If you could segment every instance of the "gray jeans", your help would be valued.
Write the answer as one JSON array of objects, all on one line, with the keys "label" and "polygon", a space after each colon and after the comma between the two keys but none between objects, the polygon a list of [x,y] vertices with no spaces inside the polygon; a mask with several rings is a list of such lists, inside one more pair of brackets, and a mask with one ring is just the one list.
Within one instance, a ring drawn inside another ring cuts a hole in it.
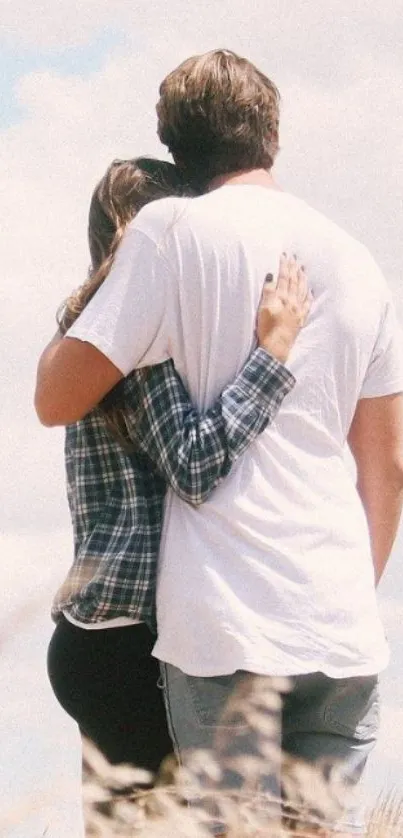
[{"label": "gray jeans", "polygon": [[[376,741],[379,724],[378,676],[332,679],[321,673],[293,676],[288,682],[240,671],[230,675],[204,678],[186,675],[174,666],[161,664],[168,721],[173,743],[181,764],[190,772],[203,796],[208,793],[213,833],[223,831],[223,817],[214,801],[222,791],[237,798],[238,811],[243,788],[254,795],[254,814],[261,808],[270,821],[279,817],[279,801],[282,797],[282,811],[291,818],[297,818],[297,811],[304,811],[305,823],[324,822],[334,830],[361,834],[364,830],[361,808],[346,792],[358,783],[370,752]],[[316,765],[315,780],[308,775],[308,789],[302,789],[299,768],[302,762]],[[206,767],[210,764],[208,754],[213,755],[219,776]],[[319,797],[324,802],[323,809],[317,805]]]}]

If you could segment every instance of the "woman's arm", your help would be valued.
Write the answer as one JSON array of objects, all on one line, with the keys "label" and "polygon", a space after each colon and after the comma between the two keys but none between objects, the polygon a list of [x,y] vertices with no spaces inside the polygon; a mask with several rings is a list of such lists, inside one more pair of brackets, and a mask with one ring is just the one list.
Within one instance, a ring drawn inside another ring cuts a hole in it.
[{"label": "woman's arm", "polygon": [[203,503],[221,479],[227,475],[235,461],[267,426],[274,418],[285,396],[294,386],[295,381],[291,373],[262,348],[255,350],[234,383],[225,388],[221,396],[205,414],[200,415],[193,406],[181,380],[170,361],[151,369],[143,386],[143,411],[138,409],[139,389],[133,376],[125,384],[125,402],[128,409],[132,400],[134,409],[125,414],[127,428],[138,449],[147,454],[175,492],[186,502],[196,505]]},{"label": "woman's arm", "polygon": [[266,281],[257,317],[257,332],[260,346],[253,353],[234,383],[227,386],[215,404],[203,415],[198,414],[171,361],[150,369],[142,385],[143,409],[139,411],[138,376],[129,377],[125,383],[125,401],[127,408],[132,403],[134,410],[128,410],[125,417],[129,432],[139,448],[148,455],[176,493],[186,502],[196,505],[203,503],[220,480],[227,475],[235,461],[275,417],[285,397],[295,384],[295,379],[283,365],[296,338],[307,317],[311,302],[304,273],[293,260],[282,259],[277,287]]}]

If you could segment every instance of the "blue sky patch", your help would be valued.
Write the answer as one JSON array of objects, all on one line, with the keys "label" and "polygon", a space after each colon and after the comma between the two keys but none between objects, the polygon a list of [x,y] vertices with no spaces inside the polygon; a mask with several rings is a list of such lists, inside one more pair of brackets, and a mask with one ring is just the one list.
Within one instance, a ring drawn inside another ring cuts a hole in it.
[{"label": "blue sky patch", "polygon": [[13,49],[0,41],[0,48],[2,56],[2,63],[0,77],[0,131],[22,121],[24,117],[24,109],[19,104],[15,95],[15,88],[20,78],[29,73],[42,70],[55,71],[64,75],[76,75],[84,78],[101,69],[109,53],[117,47],[124,45],[125,37],[123,33],[117,30],[107,29],[89,44],[64,48],[60,50],[43,50],[39,51],[20,47]]}]

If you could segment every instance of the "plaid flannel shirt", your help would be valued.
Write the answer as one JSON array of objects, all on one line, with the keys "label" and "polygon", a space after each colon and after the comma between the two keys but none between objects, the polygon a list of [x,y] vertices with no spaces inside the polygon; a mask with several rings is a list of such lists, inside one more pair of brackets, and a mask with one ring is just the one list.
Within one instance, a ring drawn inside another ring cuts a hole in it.
[{"label": "plaid flannel shirt", "polygon": [[294,386],[295,380],[291,373],[259,347],[253,353],[234,383],[227,387],[211,409],[201,416],[194,408],[171,360],[149,369],[146,379],[140,370],[134,372],[123,381],[126,422],[136,448],[135,453],[128,453],[107,429],[101,411],[96,409],[82,420],[66,428],[65,453],[68,497],[74,533],[74,562],[53,603],[52,615],[55,620],[63,609],[81,623],[96,623],[122,616],[145,621],[155,631],[155,594],[157,561],[161,533],[164,497],[168,484],[186,502],[197,505],[203,502],[222,478],[226,476],[234,462],[275,416],[285,396]]}]

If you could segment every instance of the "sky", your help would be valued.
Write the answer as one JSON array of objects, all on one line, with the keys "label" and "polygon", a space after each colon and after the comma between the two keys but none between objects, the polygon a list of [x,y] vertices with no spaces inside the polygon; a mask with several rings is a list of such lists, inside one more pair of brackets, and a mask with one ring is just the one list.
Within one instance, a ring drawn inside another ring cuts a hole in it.
[{"label": "sky", "polygon": [[[218,47],[228,47],[248,57],[276,82],[282,95],[281,150],[275,171],[279,183],[327,214],[370,248],[390,282],[401,319],[403,315],[402,272],[403,178],[403,1],[384,0],[381,7],[370,0],[330,0],[326,3],[291,0],[203,0],[192,4],[185,0],[85,0],[73,6],[68,0],[0,0],[0,170],[1,358],[0,441],[0,531],[3,578],[0,618],[0,690],[2,711],[0,725],[0,799],[9,801],[0,816],[0,833],[8,838],[65,838],[80,835],[78,738],[73,726],[58,707],[46,682],[45,651],[52,628],[48,615],[52,594],[71,563],[72,547],[64,485],[62,430],[41,428],[31,406],[38,355],[55,330],[55,310],[68,293],[85,279],[89,259],[86,240],[86,219],[91,190],[113,158],[147,153],[167,157],[156,136],[155,104],[161,78],[187,56]],[[403,539],[401,533],[380,591],[380,602],[392,651],[392,664],[383,678],[384,718],[380,742],[368,776],[369,799],[399,781],[399,755],[403,748],[403,643],[400,628],[403,615],[403,585],[400,567]]]}]

